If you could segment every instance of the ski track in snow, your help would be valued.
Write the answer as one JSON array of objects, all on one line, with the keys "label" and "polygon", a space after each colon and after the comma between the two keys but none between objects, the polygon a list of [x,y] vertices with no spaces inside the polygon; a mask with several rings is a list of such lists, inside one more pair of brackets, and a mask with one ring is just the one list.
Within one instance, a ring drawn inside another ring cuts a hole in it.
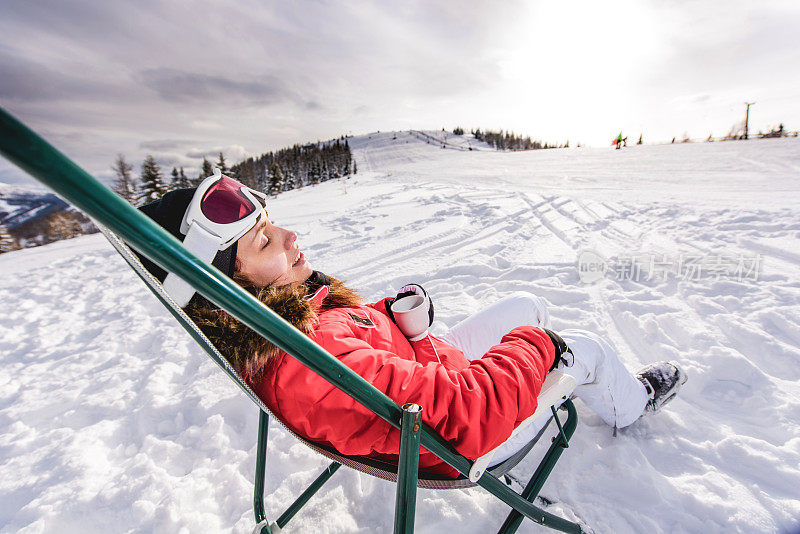
[{"label": "ski track in snow", "polygon": [[[529,291],[550,303],[554,329],[583,328],[606,336],[631,370],[661,359],[679,360],[690,376],[680,395],[660,414],[640,420],[612,437],[612,430],[578,401],[579,423],[574,439],[542,491],[549,511],[579,522],[595,532],[782,532],[797,528],[800,506],[800,210],[785,197],[800,177],[800,143],[784,141],[637,148],[617,154],[608,150],[561,150],[526,153],[466,152],[456,138],[447,140],[457,151],[425,143],[425,136],[390,132],[349,139],[361,171],[356,177],[282,194],[269,208],[276,223],[298,231],[301,246],[316,268],[345,279],[371,301],[390,295],[407,282],[423,283],[436,302],[435,334],[512,291]],[[98,234],[0,256],[0,299],[6,306],[0,345],[0,532],[250,532],[257,411],[174,322]],[[395,485],[344,469],[287,525],[286,532],[384,532],[391,531]],[[759,280],[662,278],[645,267],[639,279],[606,276],[592,285],[579,282],[576,257],[585,248],[616,260],[630,254],[762,254]],[[497,530],[508,509],[481,488],[448,492],[420,490],[417,500],[418,532]],[[295,440],[278,425],[270,426],[266,507],[273,520],[328,463]],[[549,440],[545,439],[513,473],[527,481]],[[777,173],[783,173],[773,193],[747,193]],[[544,531],[527,520],[519,532]],[[652,188],[632,187],[653,176]]]}]

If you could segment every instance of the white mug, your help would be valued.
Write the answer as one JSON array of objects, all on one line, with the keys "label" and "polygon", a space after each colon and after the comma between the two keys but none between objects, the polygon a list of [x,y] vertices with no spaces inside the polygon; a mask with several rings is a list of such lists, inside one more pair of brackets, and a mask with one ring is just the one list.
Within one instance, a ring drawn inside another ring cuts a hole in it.
[{"label": "white mug", "polygon": [[411,295],[394,301],[390,307],[396,323],[405,336],[412,341],[417,341],[423,338],[427,332],[429,325],[429,310],[430,306],[427,298],[420,295]]}]

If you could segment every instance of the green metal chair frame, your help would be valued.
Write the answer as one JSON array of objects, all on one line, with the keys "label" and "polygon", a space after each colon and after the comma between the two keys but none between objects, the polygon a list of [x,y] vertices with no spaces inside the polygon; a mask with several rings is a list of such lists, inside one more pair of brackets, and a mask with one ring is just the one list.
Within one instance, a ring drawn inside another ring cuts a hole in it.
[{"label": "green metal chair frame", "polygon": [[[549,407],[559,431],[521,495],[497,478],[505,467],[522,457],[518,454],[498,466],[481,472],[475,481],[468,479],[474,462],[458,454],[452,446],[421,420],[420,408],[415,405],[400,406],[241,288],[215,268],[189,253],[177,240],[90,175],[0,107],[0,153],[93,218],[104,231],[106,236],[184,328],[260,408],[254,498],[257,532],[276,534],[343,464],[373,475],[397,481],[394,532],[413,533],[417,487],[450,488],[479,485],[513,508],[498,532],[511,533],[516,531],[524,517],[558,531],[580,534],[581,526],[536,507],[533,502],[577,427],[577,415],[571,399],[564,399],[562,406],[569,415],[562,425],[555,406]],[[398,466],[394,466],[363,457],[343,456],[318,444],[311,443],[298,436],[303,442],[334,460],[329,466],[273,524],[267,524],[263,498],[268,430],[268,409],[241,379],[202,333],[160,288],[160,284],[154,284],[130,261],[123,240],[163,267],[190,282],[197,291],[401,431]],[[418,462],[421,445],[457,470],[462,476],[455,480],[418,473]],[[533,446],[534,440],[524,450],[523,457]]]}]

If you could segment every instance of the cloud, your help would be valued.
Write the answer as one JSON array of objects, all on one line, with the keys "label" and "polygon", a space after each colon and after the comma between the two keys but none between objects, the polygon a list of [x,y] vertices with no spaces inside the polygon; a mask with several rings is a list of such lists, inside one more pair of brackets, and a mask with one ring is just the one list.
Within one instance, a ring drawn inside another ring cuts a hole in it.
[{"label": "cloud", "polygon": [[799,123],[800,53],[795,37],[800,29],[800,6],[796,0],[731,0],[725,4],[692,0],[673,3],[627,0],[602,5],[586,0],[573,3],[469,0],[435,2],[412,0],[392,4],[368,0],[350,3],[244,0],[226,4],[211,0],[193,0],[191,5],[163,0],[88,3],[77,0],[38,0],[34,2],[4,1],[0,18],[0,102],[23,121],[59,142],[56,146],[96,175],[104,174],[118,152],[139,163],[146,153],[163,154],[188,167],[222,150],[232,163],[241,158],[298,143],[376,130],[451,126],[504,128],[535,136],[596,142],[621,128],[643,130],[647,139],[670,138],[686,129],[707,131],[708,124],[730,125],[745,99],[758,101],[752,121]]},{"label": "cloud", "polygon": [[235,102],[250,104],[272,103],[286,100],[294,96],[278,79],[269,75],[255,81],[240,81],[225,77],[195,73],[169,68],[156,68],[140,71],[140,77],[144,85],[155,91],[163,99],[169,102],[192,102],[196,103],[211,102],[219,104]]},{"label": "cloud", "polygon": [[193,149],[186,153],[186,157],[192,159],[200,159],[205,158],[217,160],[221,151],[229,163],[239,161],[245,158],[249,155],[246,149],[239,145],[230,145],[228,146],[219,146],[206,149]]},{"label": "cloud", "polygon": [[56,83],[58,76],[55,72],[37,63],[28,61],[0,52],[0,98],[16,101],[23,100],[42,100],[58,98],[62,95],[63,89],[62,85]]},{"label": "cloud", "polygon": [[139,144],[139,148],[145,150],[164,151],[173,150],[193,144],[196,144],[196,141],[181,139],[163,139],[159,140],[155,140],[142,142]]},{"label": "cloud", "polygon": [[177,156],[169,154],[157,154],[153,156],[156,161],[162,169],[162,172],[166,174],[171,170],[171,167],[180,167],[182,162],[181,158]]},{"label": "cloud", "polygon": [[714,100],[714,96],[707,93],[698,93],[700,94],[682,95],[678,96],[672,99],[672,102],[679,107],[684,108],[689,108],[695,106],[708,104]]},{"label": "cloud", "polygon": [[71,73],[63,72],[45,65],[38,61],[10,54],[6,49],[0,48],[0,98],[16,102],[44,102],[78,100],[86,100],[100,96],[119,95],[125,92],[122,88],[99,80],[94,80]]}]

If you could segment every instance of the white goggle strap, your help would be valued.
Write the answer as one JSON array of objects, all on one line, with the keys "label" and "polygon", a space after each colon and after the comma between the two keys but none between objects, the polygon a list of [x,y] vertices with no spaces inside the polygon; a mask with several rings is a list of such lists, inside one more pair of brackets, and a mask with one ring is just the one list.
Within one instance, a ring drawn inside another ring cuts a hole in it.
[{"label": "white goggle strap", "polygon": [[[206,263],[211,264],[220,247],[221,238],[203,229],[198,223],[192,223],[183,242],[183,246],[190,252]],[[187,282],[174,273],[169,272],[162,285],[165,290],[179,307],[183,308],[188,304],[196,290]]]}]

